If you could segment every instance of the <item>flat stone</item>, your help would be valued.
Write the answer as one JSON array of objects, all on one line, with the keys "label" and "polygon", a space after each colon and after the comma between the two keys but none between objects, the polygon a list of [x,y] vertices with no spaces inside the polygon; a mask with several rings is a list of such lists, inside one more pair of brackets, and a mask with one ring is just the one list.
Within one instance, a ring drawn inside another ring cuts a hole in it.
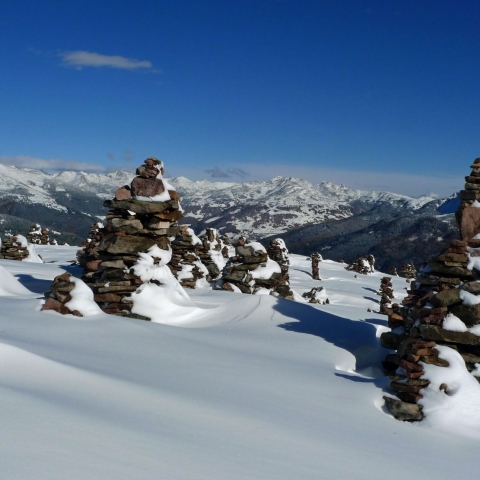
[{"label": "flat stone", "polygon": [[95,302],[106,303],[117,303],[121,301],[122,297],[118,295],[111,293],[103,293],[101,294],[95,294],[94,296],[94,300]]},{"label": "flat stone", "polygon": [[477,336],[469,332],[454,332],[446,330],[438,326],[434,325],[420,325],[419,330],[422,337],[428,340],[432,340],[436,342],[447,342],[464,344],[469,345],[480,345],[480,337]]},{"label": "flat stone", "polygon": [[135,234],[143,230],[143,225],[141,221],[137,219],[133,219],[113,218],[109,223],[113,231],[122,231],[128,234]]},{"label": "flat stone", "polygon": [[178,210],[179,206],[177,200],[170,200],[166,202],[148,202],[131,199],[126,200],[108,200],[104,201],[103,206],[110,209],[119,209],[125,211],[129,210],[138,214],[155,214],[170,210]]},{"label": "flat stone", "polygon": [[103,261],[101,262],[101,266],[103,269],[108,268],[114,268],[123,269],[127,268],[123,260],[113,260],[109,261]]},{"label": "flat stone", "polygon": [[384,396],[385,404],[389,412],[393,415],[395,419],[402,421],[421,421],[423,418],[422,408],[420,405],[404,402],[390,397]]},{"label": "flat stone", "polygon": [[467,263],[468,261],[468,257],[466,254],[450,253],[444,253],[438,256],[437,256],[435,260],[440,261],[446,262]]},{"label": "flat stone", "polygon": [[131,235],[119,236],[115,234],[107,234],[98,246],[99,250],[113,254],[131,254],[139,252],[145,252],[156,243],[153,239],[147,237],[135,236]]},{"label": "flat stone", "polygon": [[63,304],[57,300],[53,298],[48,298],[44,305],[42,306],[41,311],[50,310],[52,310],[65,315],[70,313],[69,309]]},{"label": "flat stone", "polygon": [[460,293],[459,289],[454,288],[450,289],[443,290],[434,295],[430,296],[430,303],[435,307],[440,307],[449,306],[461,303],[462,301],[460,297]]},{"label": "flat stone", "polygon": [[473,275],[472,271],[471,271],[466,268],[461,267],[457,266],[446,266],[444,263],[432,260],[429,265],[433,271],[452,275],[454,277],[460,277],[471,278]]}]

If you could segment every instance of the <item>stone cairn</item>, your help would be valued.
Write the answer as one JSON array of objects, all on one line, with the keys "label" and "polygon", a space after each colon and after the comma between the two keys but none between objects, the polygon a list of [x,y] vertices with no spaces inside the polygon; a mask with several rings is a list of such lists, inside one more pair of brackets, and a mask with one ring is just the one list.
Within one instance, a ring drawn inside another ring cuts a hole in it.
[{"label": "stone cairn", "polygon": [[302,297],[306,299],[308,303],[315,304],[328,304],[330,303],[328,298],[327,293],[324,287],[314,287],[308,292],[302,293]]},{"label": "stone cairn", "polygon": [[392,282],[390,277],[384,277],[381,279],[380,288],[378,292],[380,296],[380,302],[379,313],[384,314],[388,314],[388,310],[386,310],[391,308],[391,302],[393,299],[393,287]]},{"label": "stone cairn", "polygon": [[313,252],[311,256],[312,268],[312,278],[316,280],[322,280],[320,279],[319,270],[319,263],[322,259],[322,255],[317,252]]},{"label": "stone cairn", "polygon": [[83,241],[81,245],[82,249],[77,252],[77,262],[81,267],[86,268],[87,262],[91,260],[95,260],[96,256],[98,253],[98,246],[100,242],[105,234],[104,230],[104,226],[102,222],[97,222],[91,226],[89,236]]},{"label": "stone cairn", "polygon": [[389,275],[394,276],[399,276],[397,270],[395,266],[393,266],[389,271]]},{"label": "stone cairn", "polygon": [[17,234],[12,236],[5,239],[1,244],[0,255],[0,259],[15,260],[21,261],[28,258],[30,254],[29,252],[26,238],[21,235]]},{"label": "stone cairn", "polygon": [[365,274],[374,273],[374,264],[375,260],[373,255],[370,254],[365,257],[361,257],[356,260],[346,267],[347,270],[355,272],[361,274]]},{"label": "stone cairn", "polygon": [[49,229],[47,228],[42,229],[39,224],[35,224],[30,227],[29,231],[26,236],[28,242],[32,244],[43,245],[47,245],[50,243],[49,234]]},{"label": "stone cairn", "polygon": [[172,258],[168,265],[173,274],[184,288],[196,288],[204,285],[208,285],[206,278],[209,276],[209,272],[201,260],[198,254],[203,247],[202,241],[197,237],[192,229],[187,226],[182,226],[171,244],[172,250]]},{"label": "stone cairn", "polygon": [[200,259],[209,272],[208,281],[214,281],[220,278],[223,270],[230,257],[235,255],[235,250],[232,246],[229,237],[226,235],[220,236],[218,229],[208,228],[206,230],[206,234],[201,237],[203,248],[198,253]]},{"label": "stone cairn", "polygon": [[[429,387],[429,381],[423,377],[425,364],[432,364],[441,367],[448,367],[449,363],[440,357],[436,345],[445,345],[457,351],[465,362],[467,370],[471,372],[475,370],[475,364],[480,362],[480,333],[477,329],[480,324],[480,226],[480,208],[476,208],[475,202],[480,198],[480,159],[475,159],[471,176],[466,177],[465,189],[460,194],[462,203],[456,216],[462,240],[454,240],[446,251],[430,261],[429,266],[420,271],[403,301],[403,306],[389,315],[388,322],[391,332],[386,332],[381,335],[381,345],[396,352],[388,354],[383,363],[384,368],[390,374],[391,386],[396,393],[397,398],[385,397],[386,406],[393,416],[399,420],[418,421],[423,419],[422,405],[417,404],[422,398],[422,389]],[[446,384],[441,384],[440,389],[447,395],[450,387]]]},{"label": "stone cairn", "polygon": [[416,269],[413,263],[407,263],[402,266],[401,271],[401,276],[407,279],[408,280],[414,279],[417,273]]},{"label": "stone cairn", "polygon": [[245,238],[240,237],[235,248],[235,256],[231,257],[224,268],[220,284],[220,288],[227,291],[238,291],[249,294],[254,294],[258,292],[262,289],[269,291],[272,295],[293,300],[293,294],[290,290],[288,284],[288,275],[282,274],[280,265],[276,262],[270,259],[266,250],[260,243],[256,242],[248,243]]},{"label": "stone cairn", "polygon": [[[114,200],[104,201],[104,207],[109,208],[106,218],[105,228],[98,227],[98,232],[93,226],[90,234],[92,237],[85,250],[78,255],[80,263],[84,268],[82,279],[93,291],[95,301],[105,313],[144,319],[148,318],[131,313],[132,303],[130,296],[144,282],[133,273],[132,267],[138,260],[137,252],[145,252],[151,247],[155,245],[164,250],[170,249],[170,237],[175,237],[180,230],[176,223],[182,216],[179,205],[179,195],[163,178],[164,171],[162,162],[154,157],[150,157],[136,171],[137,175],[130,184],[117,189]],[[65,301],[52,289],[51,296],[64,305]]]}]

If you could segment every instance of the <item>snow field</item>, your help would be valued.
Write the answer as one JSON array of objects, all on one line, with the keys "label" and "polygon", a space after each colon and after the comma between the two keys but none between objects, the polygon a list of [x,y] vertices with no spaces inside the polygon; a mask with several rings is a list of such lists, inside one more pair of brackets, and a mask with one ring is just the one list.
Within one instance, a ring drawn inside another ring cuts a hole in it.
[{"label": "snow field", "polygon": [[[343,264],[327,261],[320,262],[321,282],[310,277],[310,261],[291,254],[290,281],[297,296],[315,286],[325,286],[331,305],[312,305],[284,300],[265,295],[254,296],[203,289],[188,291],[191,317],[179,327],[168,325],[177,321],[178,310],[167,311],[154,323],[101,314],[84,318],[39,311],[46,284],[59,274],[72,258],[75,247],[46,246],[38,249],[46,262],[59,259],[56,263],[31,264],[0,260],[0,266],[19,280],[15,282],[0,270],[1,286],[5,283],[14,287],[8,296],[0,296],[0,409],[2,416],[0,463],[1,479],[107,479],[256,480],[327,479],[336,478],[363,479],[448,478],[469,476],[476,466],[477,444],[472,439],[439,430],[436,424],[413,425],[395,421],[381,409],[388,382],[377,366],[384,353],[378,343],[379,332],[386,328],[386,317],[366,310],[378,308],[380,272],[364,276],[345,271]],[[406,281],[393,276],[394,293],[400,301]]]}]

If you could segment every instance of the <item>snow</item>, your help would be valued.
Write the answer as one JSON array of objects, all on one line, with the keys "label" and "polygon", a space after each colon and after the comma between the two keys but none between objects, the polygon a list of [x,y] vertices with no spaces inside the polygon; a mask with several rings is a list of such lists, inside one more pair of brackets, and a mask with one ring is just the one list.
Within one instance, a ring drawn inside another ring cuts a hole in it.
[{"label": "snow", "polygon": [[470,206],[474,208],[480,208],[480,201],[479,203],[476,199]]},{"label": "snow", "polygon": [[70,277],[71,281],[75,283],[75,288],[70,292],[71,300],[64,305],[71,311],[77,310],[79,312],[84,316],[89,316],[98,315],[103,313],[99,306],[94,301],[92,291],[80,278]]},{"label": "snow", "polygon": [[[44,292],[53,278],[66,269],[78,275],[78,268],[68,265],[78,247],[42,246],[39,252],[48,264],[0,260],[0,266],[17,278],[5,277],[0,269],[0,287],[25,285],[21,290],[0,298],[0,410],[2,414],[0,469],[2,479],[75,480],[171,479],[274,480],[344,478],[353,480],[423,478],[439,480],[468,477],[476,470],[478,449],[478,422],[479,387],[472,375],[467,372],[455,352],[440,353],[452,367],[424,366],[433,386],[423,399],[428,414],[426,421],[415,425],[396,421],[384,411],[382,396],[390,390],[379,366],[386,352],[379,347],[378,335],[386,329],[386,317],[366,310],[378,308],[378,298],[374,298],[383,272],[357,278],[341,264],[327,260],[322,263],[322,282],[311,279],[309,260],[291,254],[290,281],[295,296],[322,284],[327,290],[331,305],[311,305],[272,297],[201,289],[169,295],[154,283],[144,285],[145,304],[156,316],[155,323],[102,314],[84,318],[39,311]],[[154,249],[139,260],[137,268],[147,278],[165,280],[164,263],[171,253]],[[401,301],[405,279],[392,278],[395,298]],[[437,389],[446,382],[448,396]],[[406,459],[395,469],[397,459]],[[162,260],[155,266],[154,257]]]},{"label": "snow", "polygon": [[260,264],[258,268],[249,272],[254,279],[263,279],[267,280],[271,278],[274,273],[281,273],[281,268],[277,262],[268,258],[264,264]]},{"label": "snow", "polygon": [[[422,378],[426,378],[432,383],[420,392],[424,398],[418,402],[424,407],[425,424],[434,428],[451,434],[464,435],[480,440],[480,385],[476,379],[468,371],[460,354],[451,348],[444,346],[435,346],[439,353],[439,357],[449,362],[449,367],[441,367],[423,363],[425,373]],[[446,391],[440,388],[441,384],[446,384]]]},{"label": "snow", "polygon": [[459,290],[459,295],[464,305],[475,305],[480,303],[480,297],[473,294],[464,290]]},{"label": "snow", "polygon": [[464,322],[460,319],[451,313],[449,313],[445,318],[443,321],[442,328],[446,330],[457,332],[466,332],[468,329]]}]

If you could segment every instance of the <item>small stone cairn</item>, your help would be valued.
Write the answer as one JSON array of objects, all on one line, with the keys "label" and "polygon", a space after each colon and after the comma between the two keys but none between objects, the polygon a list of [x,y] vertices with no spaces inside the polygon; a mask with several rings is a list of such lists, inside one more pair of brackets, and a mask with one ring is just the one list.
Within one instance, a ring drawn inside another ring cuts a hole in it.
[{"label": "small stone cairn", "polygon": [[47,245],[50,243],[49,234],[49,229],[47,228],[42,229],[39,224],[35,224],[30,227],[29,231],[26,236],[28,242],[32,244],[41,245]]},{"label": "small stone cairn", "polygon": [[356,260],[346,267],[346,270],[353,271],[357,273],[366,275],[370,273],[374,273],[374,266],[375,260],[373,255],[370,254],[365,257],[361,257]]},{"label": "small stone cairn", "polygon": [[[130,296],[144,282],[133,273],[132,267],[138,260],[137,252],[145,252],[155,245],[164,250],[170,249],[170,237],[175,237],[180,230],[176,223],[182,216],[179,204],[179,195],[163,178],[164,170],[162,161],[150,156],[136,171],[137,175],[130,184],[119,188],[115,194],[115,199],[104,201],[104,207],[108,208],[105,228],[92,228],[90,234],[92,238],[82,253],[78,256],[80,263],[84,268],[82,279],[93,291],[95,301],[105,313],[144,319],[148,318],[131,313],[132,303]],[[63,301],[52,288],[51,296],[64,305]],[[154,258],[155,262],[160,262],[160,258]]]},{"label": "small stone cairn", "polygon": [[232,246],[229,237],[226,235],[220,236],[218,229],[208,228],[206,230],[206,234],[201,237],[203,248],[198,253],[200,259],[207,269],[209,273],[207,280],[212,281],[219,279],[224,268],[230,257],[235,255],[235,250]]},{"label": "small stone cairn", "polygon": [[391,302],[394,298],[393,293],[393,287],[392,282],[390,277],[384,277],[381,279],[380,288],[378,292],[380,296],[380,302],[379,313],[384,314],[389,314],[388,309],[391,309]]},{"label": "small stone cairn", "polygon": [[394,276],[399,276],[397,270],[395,266],[393,266],[389,271],[389,275]]},{"label": "small stone cairn", "polygon": [[403,277],[407,279],[407,281],[412,279],[416,277],[417,272],[414,264],[412,263],[407,263],[402,266],[401,271],[401,277]]},{"label": "small stone cairn", "polygon": [[105,234],[104,230],[104,226],[102,222],[97,222],[91,226],[89,236],[83,241],[81,245],[82,249],[77,252],[77,261],[80,266],[84,268],[86,267],[86,263],[91,260],[95,260],[98,253],[98,246],[100,242]]},{"label": "small stone cairn", "polygon": [[319,273],[319,262],[323,260],[321,254],[317,252],[313,252],[311,256],[312,268],[312,278],[316,280],[321,280]]},{"label": "small stone cairn", "polygon": [[176,236],[171,245],[172,249],[172,259],[168,265],[173,274],[178,280],[181,285],[186,288],[196,288],[209,285],[206,279],[209,275],[207,267],[201,261],[199,254],[200,250],[203,249],[203,243],[195,234],[193,230],[187,226],[181,226]]},{"label": "small stone cairn", "polygon": [[314,287],[308,292],[302,293],[302,297],[306,299],[308,303],[315,304],[329,304],[330,302],[327,295],[326,289],[323,286],[319,287]]},{"label": "small stone cairn", "polygon": [[27,240],[24,236],[17,234],[7,238],[2,242],[0,252],[0,259],[15,260],[21,261],[28,258],[30,254],[28,248]]},{"label": "small stone cairn", "polygon": [[[422,405],[417,404],[422,398],[422,389],[429,388],[430,382],[423,377],[425,364],[448,367],[450,363],[439,357],[438,345],[447,346],[457,351],[463,359],[468,371],[475,371],[475,364],[480,363],[480,259],[480,210],[475,203],[480,197],[480,159],[476,159],[472,167],[472,173],[466,180],[465,190],[461,192],[462,203],[456,216],[462,240],[453,240],[448,249],[429,262],[428,266],[419,272],[408,291],[401,308],[392,311],[388,318],[388,323],[392,331],[381,334],[381,345],[396,352],[387,355],[383,364],[386,371],[390,373],[391,387],[396,393],[397,398],[385,397],[386,406],[393,416],[399,420],[418,421],[423,419]],[[441,383],[440,390],[448,395],[450,385]]]},{"label": "small stone cairn", "polygon": [[282,274],[280,265],[276,262],[270,259],[265,248],[259,242],[247,242],[245,238],[240,237],[235,248],[235,256],[230,258],[223,271],[220,288],[229,291],[238,291],[248,294],[255,294],[261,291],[268,291],[273,295],[283,298],[293,299],[293,295],[288,286],[288,275]]}]

